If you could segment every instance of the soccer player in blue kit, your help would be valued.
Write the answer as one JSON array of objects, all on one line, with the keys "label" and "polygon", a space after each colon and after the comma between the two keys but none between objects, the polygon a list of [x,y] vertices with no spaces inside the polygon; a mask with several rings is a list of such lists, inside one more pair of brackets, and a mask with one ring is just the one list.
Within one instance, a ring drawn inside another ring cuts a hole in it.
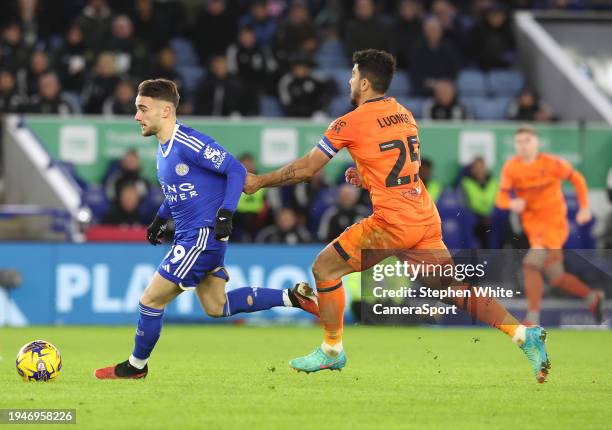
[{"label": "soccer player in blue kit", "polygon": [[289,289],[281,290],[251,287],[239,288],[226,293],[225,288],[229,276],[224,266],[224,257],[228,239],[232,231],[232,218],[242,191],[246,175],[245,167],[212,138],[177,121],[176,114],[179,98],[177,87],[173,82],[165,79],[144,80],[138,87],[135,120],[140,123],[142,136],[156,136],[159,142],[157,158],[157,173],[165,198],[154,220],[147,230],[147,239],[154,245],[159,244],[169,217],[175,221],[176,229],[173,246],[161,263],[141,297],[139,307],[140,316],[138,321],[133,352],[127,360],[116,365],[96,370],[95,377],[99,379],[133,379],[146,377],[148,370],[147,361],[160,336],[164,307],[184,291],[194,290],[207,314],[216,317],[225,317],[244,312],[253,312],[279,306],[298,307],[319,317],[317,301],[312,289],[305,283],[300,283]]}]

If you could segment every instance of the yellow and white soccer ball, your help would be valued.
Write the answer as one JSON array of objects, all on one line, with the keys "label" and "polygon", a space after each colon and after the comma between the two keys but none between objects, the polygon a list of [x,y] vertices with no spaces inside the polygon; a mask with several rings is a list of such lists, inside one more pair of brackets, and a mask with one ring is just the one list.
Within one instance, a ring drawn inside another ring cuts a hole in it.
[{"label": "yellow and white soccer ball", "polygon": [[55,346],[48,342],[43,340],[36,340],[26,344],[19,350],[16,361],[17,372],[25,382],[45,381],[43,382],[51,381],[57,378],[62,367],[62,362],[60,352]]}]

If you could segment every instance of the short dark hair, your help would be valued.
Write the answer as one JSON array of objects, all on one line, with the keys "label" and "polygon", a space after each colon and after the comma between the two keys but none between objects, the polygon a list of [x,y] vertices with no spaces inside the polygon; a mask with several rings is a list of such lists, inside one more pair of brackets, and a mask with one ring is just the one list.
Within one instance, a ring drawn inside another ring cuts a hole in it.
[{"label": "short dark hair", "polygon": [[138,87],[138,95],[167,101],[173,104],[177,109],[180,98],[176,84],[171,80],[159,78],[161,79],[151,79],[141,82]]},{"label": "short dark hair", "polygon": [[354,53],[352,59],[353,63],[358,65],[359,71],[362,77],[369,80],[374,91],[381,93],[385,93],[388,89],[394,74],[396,63],[394,57],[386,51],[373,49],[366,49]]}]

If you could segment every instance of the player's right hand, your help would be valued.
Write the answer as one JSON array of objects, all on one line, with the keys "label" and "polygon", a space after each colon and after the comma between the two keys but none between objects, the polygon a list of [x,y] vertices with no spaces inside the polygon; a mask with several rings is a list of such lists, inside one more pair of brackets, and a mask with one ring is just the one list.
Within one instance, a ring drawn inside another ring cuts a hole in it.
[{"label": "player's right hand", "polygon": [[521,213],[525,208],[526,204],[525,200],[521,198],[515,198],[510,201],[509,209],[513,212],[517,213]]},{"label": "player's right hand", "polygon": [[166,225],[167,221],[163,219],[158,216],[156,216],[151,224],[147,227],[147,239],[153,246],[163,243],[159,239],[164,233],[166,229]]},{"label": "player's right hand", "polygon": [[360,175],[355,167],[349,167],[345,172],[345,178],[346,182],[356,187],[362,187],[363,185],[362,180]]}]

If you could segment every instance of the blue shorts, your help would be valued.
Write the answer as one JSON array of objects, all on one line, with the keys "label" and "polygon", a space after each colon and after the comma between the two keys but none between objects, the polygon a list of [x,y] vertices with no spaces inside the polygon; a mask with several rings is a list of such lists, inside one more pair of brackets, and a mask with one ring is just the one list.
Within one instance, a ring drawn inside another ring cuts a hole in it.
[{"label": "blue shorts", "polygon": [[166,279],[176,284],[183,289],[195,288],[207,274],[217,268],[224,266],[224,258],[227,245],[226,241],[219,241],[214,238],[214,232],[212,227],[204,227],[184,232],[175,234],[174,244],[157,269],[159,274]]}]

